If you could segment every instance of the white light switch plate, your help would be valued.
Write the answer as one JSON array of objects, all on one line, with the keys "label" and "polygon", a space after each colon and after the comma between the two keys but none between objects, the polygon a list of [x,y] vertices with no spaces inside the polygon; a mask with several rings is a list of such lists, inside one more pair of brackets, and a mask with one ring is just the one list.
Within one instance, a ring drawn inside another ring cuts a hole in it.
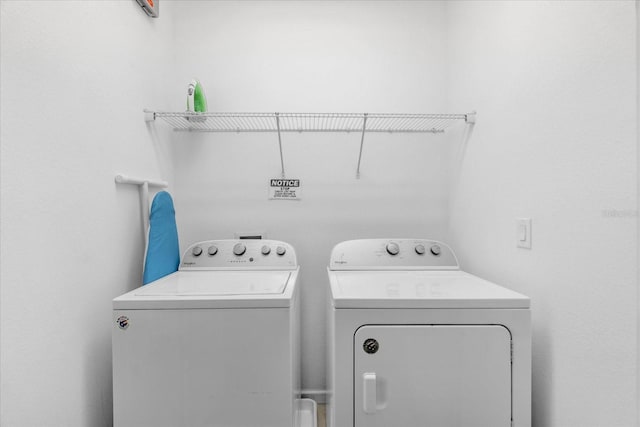
[{"label": "white light switch plate", "polygon": [[518,218],[516,221],[516,235],[517,247],[531,249],[531,240],[532,222],[531,218]]}]

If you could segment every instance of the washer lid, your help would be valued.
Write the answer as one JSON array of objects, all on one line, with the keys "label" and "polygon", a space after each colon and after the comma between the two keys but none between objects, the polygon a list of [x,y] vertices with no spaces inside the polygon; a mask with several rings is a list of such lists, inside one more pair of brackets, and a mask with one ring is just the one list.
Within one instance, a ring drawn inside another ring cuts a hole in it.
[{"label": "washer lid", "polygon": [[530,302],[528,297],[464,272],[459,271],[329,271],[333,304],[337,308],[530,308]]},{"label": "washer lid", "polygon": [[290,307],[297,270],[291,271],[226,271],[179,271],[130,292],[114,299],[114,309],[120,309],[223,308]]}]

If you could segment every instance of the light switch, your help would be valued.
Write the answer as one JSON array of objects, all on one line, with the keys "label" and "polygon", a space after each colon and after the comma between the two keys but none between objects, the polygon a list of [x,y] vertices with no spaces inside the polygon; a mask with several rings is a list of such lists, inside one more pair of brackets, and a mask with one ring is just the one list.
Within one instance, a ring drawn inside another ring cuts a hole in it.
[{"label": "light switch", "polygon": [[526,225],[522,224],[518,224],[518,238],[519,242],[525,242],[527,239],[527,229]]},{"label": "light switch", "polygon": [[517,247],[531,249],[531,227],[532,223],[531,218],[518,218],[516,227],[517,235]]}]

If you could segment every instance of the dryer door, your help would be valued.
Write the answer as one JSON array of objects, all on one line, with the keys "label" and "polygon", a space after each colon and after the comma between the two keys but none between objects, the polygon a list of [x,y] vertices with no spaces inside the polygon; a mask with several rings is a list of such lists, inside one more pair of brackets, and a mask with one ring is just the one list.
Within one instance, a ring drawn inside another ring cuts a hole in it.
[{"label": "dryer door", "polygon": [[375,326],[359,327],[354,336],[354,410],[356,427],[387,427],[391,426],[414,427],[509,427],[511,423],[511,334],[505,327],[497,325],[397,325]]}]

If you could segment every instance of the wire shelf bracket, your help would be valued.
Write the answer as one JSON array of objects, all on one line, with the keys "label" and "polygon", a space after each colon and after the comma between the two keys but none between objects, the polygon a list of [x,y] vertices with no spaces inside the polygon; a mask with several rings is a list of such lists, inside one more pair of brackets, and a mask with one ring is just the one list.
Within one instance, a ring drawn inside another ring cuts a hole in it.
[{"label": "wire shelf bracket", "polygon": [[281,168],[281,177],[285,179],[285,172],[283,155],[282,144],[281,136],[280,123],[280,118],[279,113],[275,113],[276,123],[278,135],[279,152],[280,156]]},{"label": "wire shelf bracket", "polygon": [[365,135],[366,129],[366,125],[368,114],[364,114],[363,122],[361,140],[359,154],[357,167],[356,174],[356,178],[359,179],[360,177],[360,167]]}]

